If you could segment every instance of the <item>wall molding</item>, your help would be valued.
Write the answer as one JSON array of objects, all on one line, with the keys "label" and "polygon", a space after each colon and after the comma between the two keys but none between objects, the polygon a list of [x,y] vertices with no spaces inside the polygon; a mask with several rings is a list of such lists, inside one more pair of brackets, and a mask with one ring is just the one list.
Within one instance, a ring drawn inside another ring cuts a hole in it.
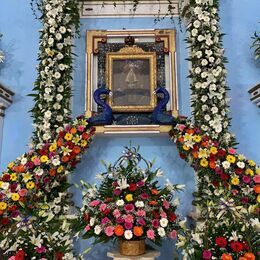
[{"label": "wall molding", "polygon": [[12,103],[13,102],[12,97],[16,94],[9,89],[5,87],[0,83],[0,117],[4,117],[5,111],[5,109],[9,107]]},{"label": "wall molding", "polygon": [[250,98],[251,102],[255,104],[260,108],[260,83],[256,85],[250,89],[248,91],[250,95]]},{"label": "wall molding", "polygon": [[[139,17],[154,17],[158,15],[158,10],[160,10],[160,17],[164,16],[168,13],[168,9],[169,1],[165,0],[140,0],[135,13],[133,10],[133,1],[118,1],[120,0],[113,1],[109,0],[99,1],[93,1],[85,0],[82,5],[80,14],[81,18],[113,18],[134,17],[132,16]],[[172,0],[172,12],[173,16],[179,16],[179,0]],[[114,6],[114,2],[116,3],[116,7]]]}]

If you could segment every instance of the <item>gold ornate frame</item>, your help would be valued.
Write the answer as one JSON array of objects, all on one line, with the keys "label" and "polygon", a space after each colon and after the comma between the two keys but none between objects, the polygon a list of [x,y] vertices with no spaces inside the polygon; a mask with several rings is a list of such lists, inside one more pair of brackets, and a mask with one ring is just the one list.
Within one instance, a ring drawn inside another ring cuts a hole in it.
[{"label": "gold ornate frame", "polygon": [[172,102],[171,109],[171,113],[174,117],[178,115],[178,97],[176,65],[176,41],[175,30],[167,29],[153,29],[149,30],[112,30],[114,31],[106,30],[91,30],[87,31],[86,36],[86,99],[86,103],[85,108],[87,117],[92,115],[93,78],[92,74],[93,72],[93,58],[99,51],[98,47],[98,43],[106,42],[109,39],[121,37],[125,37],[130,35],[136,37],[153,37],[155,40],[155,42],[163,42],[164,46],[164,51],[168,56],[170,64],[170,72],[169,77],[171,81],[170,91],[171,101]]},{"label": "gold ornate frame", "polygon": [[114,112],[147,112],[153,110],[156,104],[156,98],[153,93],[155,89],[156,85],[156,54],[153,52],[145,52],[140,48],[136,46],[132,47],[125,47],[121,49],[117,52],[111,52],[106,54],[106,84],[113,94],[113,75],[114,73],[113,68],[113,64],[114,60],[127,60],[136,59],[145,60],[143,59],[149,60],[149,75],[150,87],[149,85],[150,93],[150,100],[149,105],[115,105],[113,102],[113,96],[109,96],[109,104]]}]

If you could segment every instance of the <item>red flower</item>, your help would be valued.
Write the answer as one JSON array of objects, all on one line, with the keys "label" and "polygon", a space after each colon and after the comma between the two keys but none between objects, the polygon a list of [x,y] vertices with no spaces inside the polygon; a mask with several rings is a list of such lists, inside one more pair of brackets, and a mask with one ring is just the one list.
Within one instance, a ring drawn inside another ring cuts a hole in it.
[{"label": "red flower", "polygon": [[168,214],[168,219],[172,222],[176,220],[177,218],[178,217],[174,214],[176,213],[174,213],[170,211],[171,212],[168,212],[167,216]]},{"label": "red flower", "polygon": [[24,260],[25,258],[25,251],[24,253],[23,249],[18,249],[20,250],[16,253],[15,258],[15,260]]},{"label": "red flower", "polygon": [[2,219],[1,222],[2,225],[7,225],[9,222],[9,218],[6,217]]},{"label": "red flower", "polygon": [[104,215],[108,215],[110,213],[110,209],[108,208],[104,210],[103,213]]},{"label": "red flower", "polygon": [[182,153],[179,154],[182,159],[185,159],[186,157],[186,155]]},{"label": "red flower", "polygon": [[48,151],[44,149],[41,149],[39,152],[39,153],[41,156],[49,154],[48,153]]},{"label": "red flower", "polygon": [[220,178],[223,180],[228,180],[229,179],[229,175],[224,173],[222,173],[221,175],[220,173]]},{"label": "red flower", "polygon": [[64,255],[62,252],[56,252],[55,255],[55,260],[62,260]]},{"label": "red flower", "polygon": [[223,237],[217,237],[215,241],[216,245],[222,248],[225,248],[227,244],[227,242],[225,238]]},{"label": "red flower", "polygon": [[135,183],[131,183],[128,189],[130,190],[128,191],[135,191],[137,189],[137,185]]},{"label": "red flower", "polygon": [[82,134],[82,138],[85,140],[89,138],[89,134],[85,132]]},{"label": "red flower", "polygon": [[10,175],[8,174],[4,174],[2,177],[2,181],[7,182],[5,181],[10,181]]},{"label": "red flower", "polygon": [[151,212],[151,213],[155,219],[159,219],[160,218],[160,214],[158,212],[154,211]]},{"label": "red flower", "polygon": [[239,168],[236,168],[235,171],[235,173],[239,175],[243,173],[243,169]]},{"label": "red flower", "polygon": [[226,151],[221,149],[219,150],[218,151],[217,155],[220,156],[225,156],[226,155]]},{"label": "red flower", "polygon": [[60,137],[58,138],[63,138],[65,135],[65,131],[60,131],[58,135]]},{"label": "red flower", "polygon": [[232,241],[234,242],[231,242],[230,246],[233,251],[237,253],[238,253],[243,250],[243,244],[242,243],[237,241]]}]

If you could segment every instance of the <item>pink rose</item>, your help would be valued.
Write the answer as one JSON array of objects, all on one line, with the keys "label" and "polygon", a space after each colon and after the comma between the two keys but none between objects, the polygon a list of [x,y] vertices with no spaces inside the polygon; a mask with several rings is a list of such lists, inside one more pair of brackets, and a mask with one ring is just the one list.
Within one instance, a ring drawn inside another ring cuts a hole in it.
[{"label": "pink rose", "polygon": [[124,218],[125,222],[131,222],[131,224],[134,220],[134,217],[130,214],[126,215]]},{"label": "pink rose", "polygon": [[149,229],[147,232],[147,235],[148,239],[152,239],[152,241],[155,237],[155,234],[153,230]]},{"label": "pink rose", "polygon": [[205,260],[211,259],[212,253],[208,250],[204,250],[203,253],[203,259],[207,259]]},{"label": "pink rose", "polygon": [[85,126],[81,125],[77,127],[77,129],[79,132],[83,132],[85,128]]},{"label": "pink rose", "polygon": [[183,124],[178,124],[177,127],[178,130],[182,131],[187,127]]},{"label": "pink rose", "polygon": [[158,228],[159,226],[159,220],[158,219],[154,219],[153,221],[152,219],[152,224],[154,228]]},{"label": "pink rose", "polygon": [[177,231],[176,230],[172,230],[168,235],[168,237],[172,239],[176,239],[177,237]]},{"label": "pink rose", "polygon": [[27,189],[22,189],[18,191],[18,194],[22,197],[26,196],[27,192]]},{"label": "pink rose", "polygon": [[128,229],[132,229],[133,228],[133,224],[130,222],[125,222],[124,225],[125,228]]},{"label": "pink rose", "polygon": [[100,204],[100,201],[98,200],[93,200],[95,201],[91,201],[89,204],[89,206],[94,207]]},{"label": "pink rose", "polygon": [[46,252],[46,248],[43,246],[39,247],[39,245],[36,249],[37,253],[42,254],[40,253],[45,253]]},{"label": "pink rose", "polygon": [[145,226],[146,223],[144,219],[143,218],[139,218],[138,220],[138,224],[142,225],[140,226]]},{"label": "pink rose", "polygon": [[254,182],[256,183],[260,183],[260,175],[255,175],[253,178]]},{"label": "pink rose", "polygon": [[106,207],[107,209],[107,204],[103,203],[99,206],[99,210],[101,211],[105,211]]},{"label": "pink rose", "polygon": [[89,224],[83,229],[87,232],[90,230],[90,225]]},{"label": "pink rose", "polygon": [[101,224],[105,224],[109,222],[110,221],[109,218],[106,217],[101,220]]},{"label": "pink rose", "polygon": [[37,156],[33,161],[33,163],[37,166],[41,164],[40,160]]},{"label": "pink rose", "polygon": [[136,215],[139,217],[145,217],[146,216],[146,212],[143,210],[137,210]]},{"label": "pink rose", "polygon": [[132,204],[127,204],[124,206],[124,210],[127,212],[132,212],[134,209],[134,205]]},{"label": "pink rose", "polygon": [[113,212],[113,216],[115,216],[117,218],[121,216],[121,214],[119,210],[117,209],[116,208]]},{"label": "pink rose", "polygon": [[242,178],[244,183],[249,183],[251,180],[249,176],[243,176],[243,178]]},{"label": "pink rose", "polygon": [[169,202],[165,200],[163,202],[163,206],[165,209],[169,209]]},{"label": "pink rose", "polygon": [[161,218],[167,218],[167,214],[163,211],[161,211],[160,214]]},{"label": "pink rose", "polygon": [[15,260],[15,256],[10,256],[12,257],[8,258],[8,260]]},{"label": "pink rose", "polygon": [[236,151],[234,148],[228,148],[228,153],[229,153],[233,155],[237,152]]},{"label": "pink rose", "polygon": [[111,236],[114,234],[114,227],[113,226],[109,226],[105,228],[105,234],[110,237]]}]

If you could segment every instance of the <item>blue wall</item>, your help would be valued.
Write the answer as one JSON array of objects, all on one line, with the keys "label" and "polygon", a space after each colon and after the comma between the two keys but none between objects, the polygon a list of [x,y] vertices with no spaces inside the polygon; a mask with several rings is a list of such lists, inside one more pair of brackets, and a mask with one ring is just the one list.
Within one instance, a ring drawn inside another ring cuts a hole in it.
[{"label": "blue wall", "polygon": [[38,31],[41,25],[33,16],[30,7],[30,1],[26,0],[0,0],[0,31],[3,35],[0,48],[6,53],[6,60],[0,69],[0,82],[14,92],[13,103],[6,111],[4,122],[3,141],[2,152],[0,162],[0,169],[4,170],[9,161],[13,160],[21,154],[28,150],[27,145],[32,132],[32,121],[28,112],[33,106],[32,100],[26,95],[31,92],[36,76],[37,56],[39,40],[39,36]]},{"label": "blue wall", "polygon": [[[14,103],[6,112],[4,127],[3,151],[0,162],[0,169],[4,170],[8,162],[14,159],[27,150],[26,146],[32,130],[30,116],[27,112],[32,106],[32,100],[25,95],[31,92],[36,75],[38,43],[38,30],[41,26],[33,17],[28,0],[1,0],[0,7],[0,30],[4,35],[1,46],[7,54],[7,61],[4,67],[0,72],[0,81],[15,92]],[[260,82],[260,64],[253,61],[253,52],[250,48],[252,36],[255,30],[259,29],[259,0],[233,0],[227,1],[221,0],[221,19],[222,30],[227,34],[224,38],[224,45],[229,62],[228,66],[228,82],[230,87],[232,126],[231,130],[236,134],[239,144],[239,151],[260,164],[260,110],[251,102],[247,91],[251,86]],[[117,137],[97,136],[81,163],[72,177],[72,182],[78,182],[81,178],[94,183],[94,176],[104,169],[99,162],[102,159],[112,162],[121,154],[122,148],[132,140],[133,144],[140,145],[142,154],[149,159],[157,157],[156,166],[160,166],[172,182],[183,183],[187,185],[186,191],[181,195],[182,203],[179,211],[183,216],[191,209],[191,195],[194,185],[193,171],[178,156],[175,146],[167,136],[131,136]],[[85,38],[85,30],[91,29],[150,28],[172,28],[176,27],[177,33],[178,69],[180,110],[181,114],[190,115],[189,100],[189,92],[187,76],[188,65],[185,59],[187,55],[186,45],[183,41],[185,34],[180,32],[176,21],[174,25],[167,19],[155,25],[152,19],[133,18],[135,19],[89,19],[82,21],[81,38],[77,39],[75,50],[78,56],[75,62],[73,116],[83,113],[84,109]],[[105,247],[98,246],[91,253],[91,260],[105,259]],[[168,244],[164,244],[161,260],[172,256],[172,247]],[[78,243],[77,247],[82,248],[88,245],[86,241]],[[78,191],[74,199],[80,204],[80,196]]]}]

